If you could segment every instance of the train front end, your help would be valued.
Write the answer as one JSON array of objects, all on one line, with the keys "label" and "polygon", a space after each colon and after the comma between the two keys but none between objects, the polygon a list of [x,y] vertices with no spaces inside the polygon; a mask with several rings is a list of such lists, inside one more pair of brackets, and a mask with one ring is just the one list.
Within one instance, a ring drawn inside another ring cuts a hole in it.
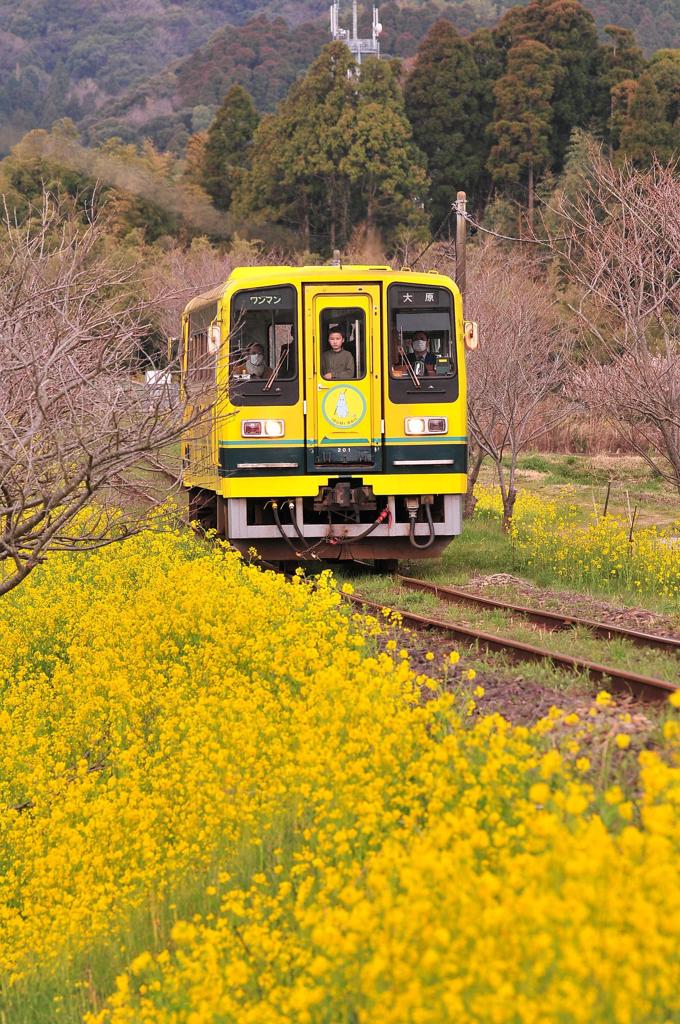
[{"label": "train front end", "polygon": [[467,461],[464,325],[460,294],[452,280],[440,274],[393,271],[388,267],[324,267],[236,269],[222,288],[190,302],[183,319],[183,388],[190,413],[205,405],[205,417],[195,417],[184,438],[185,479],[193,516],[244,552],[254,548],[262,558],[273,561],[374,559],[382,568],[394,568],[399,559],[438,556],[461,530]]}]

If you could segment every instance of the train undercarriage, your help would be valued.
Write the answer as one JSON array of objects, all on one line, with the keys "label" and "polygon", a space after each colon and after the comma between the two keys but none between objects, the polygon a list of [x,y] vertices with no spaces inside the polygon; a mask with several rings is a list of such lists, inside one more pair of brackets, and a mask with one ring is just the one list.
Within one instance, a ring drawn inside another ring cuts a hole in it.
[{"label": "train undercarriage", "polygon": [[378,496],[360,480],[338,479],[320,487],[316,497],[258,498],[225,498],[210,491],[192,487],[189,493],[190,518],[204,531],[211,530],[244,553],[254,548],[262,558],[271,561],[296,561],[314,559],[333,561],[374,560],[384,569],[395,568],[400,559],[439,556],[462,528],[462,496],[457,494]]}]

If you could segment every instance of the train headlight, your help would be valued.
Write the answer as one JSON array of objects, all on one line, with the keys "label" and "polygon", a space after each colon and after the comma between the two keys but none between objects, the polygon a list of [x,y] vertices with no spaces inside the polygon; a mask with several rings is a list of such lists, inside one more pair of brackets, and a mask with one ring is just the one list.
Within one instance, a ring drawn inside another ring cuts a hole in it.
[{"label": "train headlight", "polygon": [[448,421],[446,417],[429,417],[427,421],[427,433],[432,434],[443,434],[447,433],[448,427]]},{"label": "train headlight", "polygon": [[283,437],[285,433],[285,426],[283,420],[275,419],[265,419],[263,420],[243,420],[241,424],[241,433],[244,438],[257,437],[265,436],[271,438]]},{"label": "train headlight", "polygon": [[282,437],[285,431],[284,426],[284,421],[276,419],[268,419],[263,421],[265,435],[269,437]]},{"label": "train headlight", "polygon": [[420,417],[406,417],[404,423],[405,434],[416,435],[424,434],[426,431],[426,422],[424,418]]}]

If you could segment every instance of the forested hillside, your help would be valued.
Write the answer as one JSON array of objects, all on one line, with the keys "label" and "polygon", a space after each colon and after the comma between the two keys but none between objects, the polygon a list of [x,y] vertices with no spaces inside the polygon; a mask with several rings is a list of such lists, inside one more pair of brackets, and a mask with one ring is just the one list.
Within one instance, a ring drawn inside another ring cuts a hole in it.
[{"label": "forested hillside", "polygon": [[[327,37],[327,3],[323,0],[191,0],[122,0],[113,6],[101,0],[0,0],[0,151],[31,127],[47,126],[64,115],[91,127],[95,120],[102,125],[96,134],[104,137],[122,125],[122,136],[135,137],[134,125],[143,125],[159,145],[172,144],[175,133],[200,129],[213,112],[193,109],[214,105],[232,83],[245,84],[262,110],[272,109],[295,77],[303,72]],[[389,0],[381,5],[384,53],[410,57],[438,16],[445,14],[464,34],[494,23],[512,4],[511,0]],[[587,0],[601,31],[608,22],[631,28],[645,51],[680,46],[680,0]],[[192,55],[187,65],[172,63]],[[292,24],[302,29],[293,37]],[[121,98],[121,105],[109,103]]]},{"label": "forested hillside", "polygon": [[130,142],[146,136],[162,149],[182,151],[190,134],[208,127],[216,110],[231,84],[240,84],[248,90],[260,110],[271,111],[316,56],[327,39],[327,32],[320,22],[305,24],[295,33],[284,19],[258,17],[241,26],[228,26],[217,31],[208,42],[189,57],[175,62],[159,74],[131,89],[122,97],[109,102],[80,122],[87,141],[96,142],[115,136]]}]

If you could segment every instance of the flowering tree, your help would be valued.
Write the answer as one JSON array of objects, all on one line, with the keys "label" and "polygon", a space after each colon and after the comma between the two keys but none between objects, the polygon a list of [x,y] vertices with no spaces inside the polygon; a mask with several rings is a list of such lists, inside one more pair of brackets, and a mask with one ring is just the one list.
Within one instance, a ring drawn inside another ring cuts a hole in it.
[{"label": "flowering tree", "polygon": [[596,149],[583,176],[582,190],[558,197],[555,207],[559,223],[549,243],[564,272],[573,300],[570,305],[580,323],[589,358],[573,379],[573,395],[615,428],[623,439],[680,492],[680,182],[676,166],[654,163],[648,171],[638,171],[627,164],[615,167]]},{"label": "flowering tree", "polygon": [[20,227],[7,217],[0,230],[0,271],[3,281],[0,303],[0,596],[18,585],[51,550],[79,550],[103,545],[127,535],[142,524],[141,505],[130,498],[145,489],[143,472],[162,448],[177,440],[182,428],[182,411],[164,387],[146,388],[134,373],[149,363],[144,348],[154,303],[135,296],[140,268],[121,265],[107,247],[105,223],[95,215],[85,225],[65,205],[45,194],[42,206]]}]

